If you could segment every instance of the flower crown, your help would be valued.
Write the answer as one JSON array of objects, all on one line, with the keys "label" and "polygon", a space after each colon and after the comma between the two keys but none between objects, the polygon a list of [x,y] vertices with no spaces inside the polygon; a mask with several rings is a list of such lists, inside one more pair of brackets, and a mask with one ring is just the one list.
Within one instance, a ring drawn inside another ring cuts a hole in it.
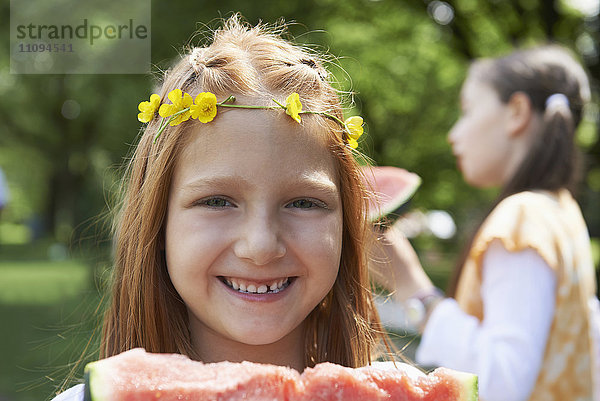
[{"label": "flower crown", "polygon": [[157,133],[154,139],[154,143],[165,129],[167,125],[175,126],[192,118],[197,119],[203,123],[208,123],[216,117],[218,107],[253,109],[282,109],[294,120],[301,124],[301,114],[319,114],[335,121],[340,124],[344,131],[348,145],[354,149],[358,146],[357,140],[363,133],[363,119],[359,116],[350,117],[344,121],[326,112],[303,111],[298,93],[293,93],[287,96],[285,106],[273,98],[276,106],[257,106],[232,104],[236,100],[234,96],[230,96],[221,102],[217,102],[216,96],[210,92],[202,92],[193,99],[190,94],[183,92],[179,89],[174,89],[167,95],[172,104],[162,103],[159,94],[152,94],[149,101],[142,101],[138,106],[139,111],[138,118],[139,122],[148,123],[153,119],[157,112],[162,119]]}]

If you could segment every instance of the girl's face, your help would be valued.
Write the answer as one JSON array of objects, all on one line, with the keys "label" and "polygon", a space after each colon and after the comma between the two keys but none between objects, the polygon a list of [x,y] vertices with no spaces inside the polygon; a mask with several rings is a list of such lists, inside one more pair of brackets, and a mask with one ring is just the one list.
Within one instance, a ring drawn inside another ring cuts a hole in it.
[{"label": "girl's face", "polygon": [[[331,289],[337,276],[340,263],[342,236],[342,209],[338,176],[333,159],[321,141],[306,131],[282,111],[219,109],[219,114],[215,120],[185,134],[191,137],[179,157],[170,190],[166,229],[166,258],[170,278],[188,308],[193,344],[204,361],[247,359],[249,350],[260,346],[281,344],[277,352],[304,352],[303,321]],[[252,358],[259,361],[263,357],[258,355]],[[271,355],[276,359],[284,355]]]},{"label": "girl's face", "polygon": [[460,169],[465,179],[469,184],[479,187],[485,187],[501,185],[506,181],[508,175],[507,168],[511,158],[512,147],[511,138],[507,126],[510,116],[508,108],[500,99],[496,91],[487,84],[470,76],[464,83],[461,93],[461,104],[462,114],[451,130],[448,138]]}]

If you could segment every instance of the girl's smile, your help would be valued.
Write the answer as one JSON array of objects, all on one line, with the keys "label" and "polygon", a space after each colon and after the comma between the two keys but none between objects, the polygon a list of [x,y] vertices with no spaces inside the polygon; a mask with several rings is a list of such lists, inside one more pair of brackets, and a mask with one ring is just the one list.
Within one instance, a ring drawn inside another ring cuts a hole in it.
[{"label": "girl's smile", "polygon": [[236,277],[219,277],[226,285],[232,289],[241,293],[261,294],[272,293],[277,293],[288,287],[293,279],[289,277],[283,278],[263,280],[259,281],[235,278]]},{"label": "girl's smile", "polygon": [[274,302],[285,296],[285,292],[293,283],[295,277],[289,277],[278,279],[272,279],[264,281],[258,281],[227,277],[219,277],[228,291],[231,291],[242,300],[250,302]]},{"label": "girl's smile", "polygon": [[279,279],[264,280],[260,282],[254,281],[250,281],[233,277],[219,277],[226,285],[236,291],[254,294],[258,294],[275,293],[279,292],[291,284],[290,277]]}]

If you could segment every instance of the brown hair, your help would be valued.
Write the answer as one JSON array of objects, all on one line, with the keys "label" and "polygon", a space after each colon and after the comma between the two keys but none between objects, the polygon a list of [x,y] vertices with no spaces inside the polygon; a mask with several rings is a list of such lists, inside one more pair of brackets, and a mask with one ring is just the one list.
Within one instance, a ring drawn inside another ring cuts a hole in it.
[{"label": "brown hair", "polygon": [[[584,104],[590,100],[590,89],[587,75],[581,66],[566,49],[556,45],[548,45],[528,49],[518,50],[498,59],[484,59],[473,62],[468,75],[488,84],[496,91],[502,103],[508,103],[514,93],[525,93],[530,99],[532,110],[542,116],[542,122],[528,153],[513,175],[502,188],[490,211],[508,196],[524,191],[536,190],[557,191],[563,188],[575,192],[580,176],[580,157],[575,142],[575,131],[581,120]],[[463,266],[467,258],[473,241],[482,221],[478,226],[464,251],[456,267],[448,289],[448,295],[454,296]],[[547,100],[554,94],[565,95],[569,102],[561,104],[557,107],[547,107]]]},{"label": "brown hair", "polygon": [[[190,122],[167,128],[154,144],[153,139],[159,127],[159,118],[147,124],[127,168],[124,197],[116,228],[116,250],[112,301],[106,313],[102,339],[101,356],[107,357],[135,347],[142,347],[151,352],[166,352],[179,353],[194,357],[189,331],[186,306],[170,281],[162,248],[169,190],[177,157],[185,144]],[[304,109],[326,111],[343,120],[339,95],[329,82],[329,75],[318,56],[281,38],[282,27],[248,26],[235,14],[214,32],[212,43],[205,47],[195,49],[193,60],[185,55],[166,75],[158,93],[163,100],[171,90],[178,88],[194,96],[201,91],[210,91],[223,98],[231,94],[249,95],[267,99],[279,94],[297,92],[302,100]],[[366,191],[360,179],[360,170],[353,154],[345,143],[339,125],[319,115],[311,115],[305,119],[328,129],[327,144],[338,169],[343,210],[343,242],[339,274],[332,289],[320,305],[308,317],[305,343],[307,367],[325,361],[356,367],[368,364],[380,340],[388,344],[371,297],[366,261],[366,247],[371,243],[366,214]]]}]

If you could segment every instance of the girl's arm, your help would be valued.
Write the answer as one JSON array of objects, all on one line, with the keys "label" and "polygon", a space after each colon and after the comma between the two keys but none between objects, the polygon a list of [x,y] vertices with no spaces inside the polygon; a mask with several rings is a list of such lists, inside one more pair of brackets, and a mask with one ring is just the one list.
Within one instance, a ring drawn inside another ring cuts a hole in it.
[{"label": "girl's arm", "polygon": [[400,230],[394,226],[390,226],[379,238],[379,242],[375,248],[373,254],[370,259],[369,267],[372,278],[380,285],[388,290],[395,301],[402,302],[417,293],[434,288],[430,279],[424,271],[414,249],[408,240]]},{"label": "girl's arm", "polygon": [[482,322],[462,311],[453,299],[443,300],[432,313],[424,332],[416,357],[418,362],[424,365],[438,365],[479,374],[480,396],[487,401],[513,401],[526,400],[534,387],[543,358],[547,340],[554,314],[556,279],[554,272],[536,252],[530,249],[518,252],[508,252],[499,240],[494,240],[484,255],[483,270],[482,297],[485,317]]}]

